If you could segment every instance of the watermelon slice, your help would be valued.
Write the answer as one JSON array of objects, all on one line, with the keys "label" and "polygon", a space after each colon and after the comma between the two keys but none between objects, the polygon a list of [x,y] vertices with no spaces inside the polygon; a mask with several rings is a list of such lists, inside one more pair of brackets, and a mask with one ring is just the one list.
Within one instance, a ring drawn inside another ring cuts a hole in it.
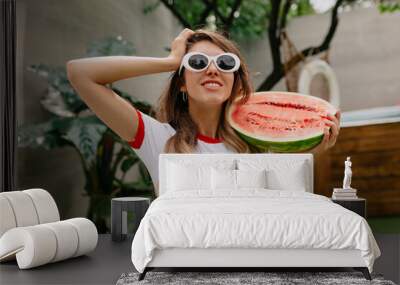
[{"label": "watermelon slice", "polygon": [[323,120],[329,114],[333,115],[337,112],[336,108],[325,100],[309,95],[291,92],[274,92],[270,91],[253,93],[245,104],[240,104],[238,101],[242,98],[237,98],[230,108],[228,114],[228,121],[241,138],[262,152],[298,152],[308,150],[319,144],[322,140],[324,127],[326,126]]}]

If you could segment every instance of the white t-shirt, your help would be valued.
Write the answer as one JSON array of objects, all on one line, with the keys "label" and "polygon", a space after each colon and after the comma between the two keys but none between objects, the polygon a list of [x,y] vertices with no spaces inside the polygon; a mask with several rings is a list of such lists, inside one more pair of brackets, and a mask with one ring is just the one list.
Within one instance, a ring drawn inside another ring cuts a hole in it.
[{"label": "white t-shirt", "polygon": [[[158,184],[159,180],[158,167],[159,154],[164,152],[164,147],[168,139],[176,133],[175,129],[168,123],[162,123],[150,116],[136,109],[139,118],[137,134],[133,140],[128,142],[138,156],[143,162],[147,168],[158,193]],[[224,144],[222,139],[216,139],[200,134],[197,135],[198,144],[194,153],[235,153],[235,152],[227,148]]]}]

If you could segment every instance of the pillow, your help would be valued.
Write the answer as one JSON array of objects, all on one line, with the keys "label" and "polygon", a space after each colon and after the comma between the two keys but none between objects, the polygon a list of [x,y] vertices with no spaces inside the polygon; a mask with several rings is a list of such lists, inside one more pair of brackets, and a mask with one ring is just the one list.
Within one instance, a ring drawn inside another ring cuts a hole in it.
[{"label": "pillow", "polygon": [[[207,156],[202,157],[196,156],[199,154],[187,153],[185,154],[179,154],[183,156],[181,157],[183,158],[176,158],[169,160],[167,160],[165,168],[169,168],[169,164],[177,164],[181,165],[185,167],[211,167],[219,169],[237,169],[236,164],[236,159],[226,158],[218,158],[216,159],[207,157]],[[192,159],[191,156],[192,155],[197,159]]]},{"label": "pillow", "polygon": [[255,160],[251,159],[238,159],[238,168],[241,170],[253,170],[266,169],[267,182],[267,186],[266,188],[274,190],[281,190],[304,191],[309,188],[309,186],[312,181],[308,181],[310,172],[308,163],[304,160],[278,159],[273,159],[263,160],[259,159]]},{"label": "pillow", "polygon": [[275,190],[301,191],[305,192],[307,188],[307,177],[305,174],[304,167],[298,167],[293,169],[288,173],[283,172],[283,171],[276,169],[269,170],[267,173],[268,188]]},{"label": "pillow", "polygon": [[238,190],[242,188],[267,188],[267,182],[266,171],[265,169],[259,170],[242,170],[220,169],[212,168],[211,174],[212,188],[214,190],[224,189],[225,190],[229,189],[232,190]]},{"label": "pillow", "polygon": [[260,170],[236,170],[236,174],[237,188],[267,188],[267,173],[266,169],[262,169]]},{"label": "pillow", "polygon": [[236,190],[237,189],[236,184],[236,170],[232,169],[219,169],[212,167],[211,175],[212,187],[213,190],[224,189]]},{"label": "pillow", "polygon": [[183,191],[191,189],[211,189],[211,180],[210,173],[211,167],[203,166],[193,166],[187,167],[187,166],[170,162],[168,165],[167,174],[168,172],[167,183],[167,191]]}]

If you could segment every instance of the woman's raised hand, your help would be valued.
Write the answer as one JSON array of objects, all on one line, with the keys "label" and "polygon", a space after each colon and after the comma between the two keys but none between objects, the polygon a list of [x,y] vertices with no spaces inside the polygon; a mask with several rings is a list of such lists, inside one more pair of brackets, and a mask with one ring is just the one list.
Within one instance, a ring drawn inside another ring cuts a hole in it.
[{"label": "woman's raised hand", "polygon": [[169,56],[167,57],[169,58],[173,61],[176,66],[176,69],[179,68],[182,59],[186,51],[186,42],[189,37],[195,32],[190,29],[186,28],[185,29],[181,31],[179,35],[174,39],[171,45],[171,51]]}]

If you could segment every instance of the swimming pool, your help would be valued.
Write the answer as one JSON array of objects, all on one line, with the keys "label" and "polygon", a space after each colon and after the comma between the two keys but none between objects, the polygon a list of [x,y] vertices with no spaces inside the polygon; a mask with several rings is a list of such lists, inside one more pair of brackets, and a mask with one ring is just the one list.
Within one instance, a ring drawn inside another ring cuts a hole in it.
[{"label": "swimming pool", "polygon": [[377,124],[400,122],[400,105],[398,106],[393,106],[381,107],[351,111],[344,112],[341,114],[341,118],[340,127],[350,127]]}]

